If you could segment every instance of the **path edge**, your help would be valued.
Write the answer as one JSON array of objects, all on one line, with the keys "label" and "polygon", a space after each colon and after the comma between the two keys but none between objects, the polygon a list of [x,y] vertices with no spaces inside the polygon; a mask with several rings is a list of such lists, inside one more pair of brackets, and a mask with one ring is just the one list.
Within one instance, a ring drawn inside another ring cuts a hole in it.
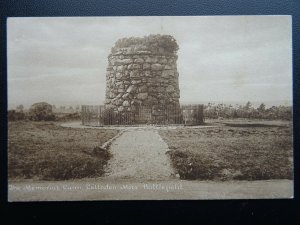
[{"label": "path edge", "polygon": [[114,140],[121,136],[126,130],[120,130],[120,132],[116,135],[101,145],[101,149],[102,148],[106,150],[108,150],[108,149]]}]

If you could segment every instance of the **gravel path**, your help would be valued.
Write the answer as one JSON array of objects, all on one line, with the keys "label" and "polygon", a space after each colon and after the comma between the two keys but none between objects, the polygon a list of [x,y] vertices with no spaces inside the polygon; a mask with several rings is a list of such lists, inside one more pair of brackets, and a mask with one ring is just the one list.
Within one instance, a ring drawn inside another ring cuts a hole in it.
[{"label": "gravel path", "polygon": [[109,162],[106,170],[107,176],[117,178],[133,178],[141,180],[169,180],[173,175],[173,170],[170,164],[170,160],[166,152],[168,148],[167,144],[163,141],[156,130],[152,129],[135,129],[126,131],[112,143],[110,150],[113,156]]}]

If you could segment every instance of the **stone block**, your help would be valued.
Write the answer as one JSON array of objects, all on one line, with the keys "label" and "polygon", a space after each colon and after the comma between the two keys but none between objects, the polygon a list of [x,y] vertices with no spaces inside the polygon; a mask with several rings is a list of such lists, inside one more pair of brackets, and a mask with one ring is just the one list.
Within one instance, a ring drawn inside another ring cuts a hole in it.
[{"label": "stone block", "polygon": [[143,66],[143,70],[146,70],[151,68],[151,65],[148,63],[144,63]]},{"label": "stone block", "polygon": [[142,86],[138,88],[138,90],[140,93],[147,92],[147,88],[148,90],[147,85],[142,85]]},{"label": "stone block", "polygon": [[129,70],[139,69],[142,67],[138,64],[129,64],[128,67]]},{"label": "stone block", "polygon": [[116,96],[117,99],[121,98],[123,94],[121,93],[120,93],[117,95]]},{"label": "stone block", "polygon": [[172,68],[173,67],[169,65],[165,65],[164,69],[167,70],[171,70]]},{"label": "stone block", "polygon": [[174,63],[175,62],[173,58],[171,58],[168,60],[168,64],[170,64],[170,65]]},{"label": "stone block", "polygon": [[119,87],[119,86],[123,85],[123,82],[122,81],[119,81],[115,82],[115,85]]},{"label": "stone block", "polygon": [[138,70],[132,70],[130,73],[130,78],[135,78],[140,77],[140,74]]},{"label": "stone block", "polygon": [[115,98],[116,96],[116,94],[112,92],[109,93],[109,98]]},{"label": "stone block", "polygon": [[122,105],[125,107],[126,107],[130,106],[130,102],[126,100],[125,100]]},{"label": "stone block", "polygon": [[123,74],[119,72],[116,74],[116,79],[121,79],[123,76]]},{"label": "stone block", "polygon": [[148,96],[148,95],[147,91],[146,93],[138,93],[137,95],[137,99],[141,100],[145,100]]},{"label": "stone block", "polygon": [[155,87],[151,86],[148,87],[148,91],[149,93],[153,93],[157,92],[157,89]]},{"label": "stone block", "polygon": [[141,80],[132,80],[131,83],[133,84],[137,84],[141,83]]},{"label": "stone block", "polygon": [[126,92],[123,96],[122,94],[122,98],[125,99],[131,99],[132,97],[132,95],[131,94]]},{"label": "stone block", "polygon": [[134,63],[140,64],[144,63],[144,60],[142,58],[138,58],[134,60]]},{"label": "stone block", "polygon": [[135,53],[142,55],[148,54],[151,54],[151,51],[144,50],[140,50]]},{"label": "stone block", "polygon": [[153,57],[146,56],[148,57],[145,58],[145,62],[148,63],[156,63],[158,61],[157,58]]},{"label": "stone block", "polygon": [[165,88],[163,87],[157,87],[157,92],[163,93],[165,90]]},{"label": "stone block", "polygon": [[169,78],[170,76],[173,77],[174,75],[174,71],[172,70],[164,70],[162,73],[162,77],[165,78]]},{"label": "stone block", "polygon": [[129,86],[129,88],[125,91],[128,93],[132,93],[136,91],[137,89],[137,87],[133,85]]},{"label": "stone block", "polygon": [[165,58],[161,58],[159,61],[159,63],[164,64],[165,64],[169,61]]},{"label": "stone block", "polygon": [[162,70],[164,68],[161,64],[155,63],[156,64],[152,64],[151,67],[152,70]]},{"label": "stone block", "polygon": [[159,104],[164,105],[166,103],[165,99],[159,99]]},{"label": "stone block", "polygon": [[116,99],[116,98],[112,100],[112,103],[117,106],[118,106],[122,105],[123,101],[122,99]]},{"label": "stone block", "polygon": [[123,112],[125,108],[123,106],[119,106],[118,109],[119,112]]},{"label": "stone block", "polygon": [[123,72],[123,65],[117,66],[117,70],[116,68],[117,72]]},{"label": "stone block", "polygon": [[118,59],[120,60],[116,60],[114,64],[117,65],[124,65],[132,63],[134,61],[131,59]]},{"label": "stone block", "polygon": [[151,77],[151,72],[148,70],[144,71],[143,70],[143,75],[147,77]]},{"label": "stone block", "polygon": [[172,85],[168,85],[166,89],[167,92],[174,92],[175,90],[173,86]]}]

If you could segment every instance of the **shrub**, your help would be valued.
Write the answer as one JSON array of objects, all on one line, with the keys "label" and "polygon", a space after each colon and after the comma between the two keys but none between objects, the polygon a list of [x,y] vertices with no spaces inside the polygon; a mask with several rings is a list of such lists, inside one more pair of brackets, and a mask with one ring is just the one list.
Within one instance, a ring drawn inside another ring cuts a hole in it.
[{"label": "shrub", "polygon": [[229,118],[242,118],[257,119],[261,119],[278,120],[276,119],[285,120],[292,120],[292,106],[273,106],[267,109],[263,102],[258,108],[254,108],[250,102],[248,102],[244,105],[238,105],[238,104],[234,106],[232,105],[208,103],[204,108],[204,117],[214,119],[221,117],[228,119]]},{"label": "shrub", "polygon": [[47,180],[64,180],[88,177],[95,176],[95,175],[100,176],[104,174],[103,164],[104,165],[103,159],[87,155],[77,154],[68,155],[60,154],[56,156],[52,156],[52,160],[50,161],[46,159],[44,161],[40,161],[38,164],[34,165],[35,169],[35,173],[41,175],[42,179]]},{"label": "shrub", "polygon": [[29,119],[35,121],[51,121],[55,120],[55,116],[52,111],[52,106],[49,104],[45,102],[39,102],[41,103],[36,103],[31,106],[29,112]]},{"label": "shrub", "polygon": [[107,160],[110,159],[111,155],[106,149],[105,149],[97,146],[93,148],[92,155],[100,158],[103,159]]},{"label": "shrub", "polygon": [[41,157],[40,155],[39,157],[35,156],[27,157],[17,160],[10,158],[9,163],[9,177],[20,177],[20,174],[23,178],[30,179],[38,177],[42,180],[59,180],[78,179],[88,177],[95,177],[100,176],[104,174],[104,167],[111,156],[109,152],[105,150],[98,147],[96,147],[91,151],[87,152],[67,153],[63,152],[58,154],[49,152]]},{"label": "shrub", "polygon": [[189,152],[177,151],[171,151],[170,154],[170,158],[171,156],[173,166],[175,167],[177,171],[180,176],[180,178],[189,180],[202,179],[202,180],[213,179],[217,177],[221,169],[220,165],[214,163],[213,160],[207,157],[199,157]]},{"label": "shrub", "polygon": [[14,110],[9,110],[8,113],[8,120],[10,121],[23,120],[25,119],[25,115],[24,112],[17,112]]}]

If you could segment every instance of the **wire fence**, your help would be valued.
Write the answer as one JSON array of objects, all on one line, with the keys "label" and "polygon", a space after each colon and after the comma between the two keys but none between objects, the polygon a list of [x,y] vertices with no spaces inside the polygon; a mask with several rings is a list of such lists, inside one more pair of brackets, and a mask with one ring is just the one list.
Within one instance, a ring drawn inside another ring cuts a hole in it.
[{"label": "wire fence", "polygon": [[82,125],[93,126],[116,125],[136,125],[140,124],[159,125],[183,124],[186,125],[199,125],[204,123],[203,104],[183,105],[173,104],[175,105],[159,106],[155,105],[151,106],[136,106],[134,111],[126,111],[118,112],[113,108],[106,105],[99,105],[95,106],[91,105],[82,105],[81,110]]}]

